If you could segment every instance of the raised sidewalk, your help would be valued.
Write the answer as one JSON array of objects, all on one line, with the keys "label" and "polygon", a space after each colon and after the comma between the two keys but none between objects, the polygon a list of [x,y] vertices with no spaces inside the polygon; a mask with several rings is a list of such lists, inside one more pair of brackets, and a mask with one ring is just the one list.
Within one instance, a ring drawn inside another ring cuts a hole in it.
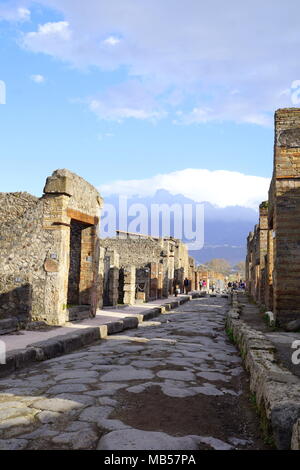
[{"label": "raised sidewalk", "polygon": [[189,295],[179,295],[177,298],[171,297],[133,306],[128,306],[108,307],[97,311],[96,317],[87,319],[74,323],[70,323],[63,327],[52,328],[45,331],[31,331],[23,330],[13,334],[1,335],[0,340],[5,343],[6,353],[6,364],[0,364],[0,377],[3,377],[34,362],[39,362],[71,352],[100,339],[104,339],[109,335],[121,332],[128,329],[137,328],[139,323],[149,320],[157,316],[173,309],[192,299],[200,296],[200,293],[194,292]]},{"label": "raised sidewalk", "polygon": [[[284,366],[278,351],[278,336],[286,334],[268,333],[266,328],[261,327],[255,317],[259,312],[259,308],[248,300],[246,295],[242,296],[232,293],[232,306],[227,316],[226,325],[228,335],[239,348],[246,368],[250,375],[250,388],[255,398],[257,409],[261,417],[261,423],[265,433],[273,436],[275,446],[280,450],[300,450],[300,378]],[[294,351],[290,347],[290,355]]]}]

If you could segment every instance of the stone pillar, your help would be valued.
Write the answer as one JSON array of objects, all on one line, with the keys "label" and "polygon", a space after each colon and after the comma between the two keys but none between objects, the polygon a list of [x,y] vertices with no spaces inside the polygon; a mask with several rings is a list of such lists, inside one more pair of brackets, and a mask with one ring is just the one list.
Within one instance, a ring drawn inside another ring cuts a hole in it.
[{"label": "stone pillar", "polygon": [[105,251],[104,264],[104,305],[109,306],[116,306],[118,302],[119,296],[119,278],[120,274],[119,267],[119,254],[114,250],[107,250]]},{"label": "stone pillar", "polygon": [[300,108],[295,108],[277,110],[275,114],[275,139],[273,180],[275,187],[273,205],[274,210],[273,214],[274,269],[273,278],[274,312],[276,319],[280,325],[284,325],[290,321],[300,318],[300,291],[299,287],[300,271]]},{"label": "stone pillar", "polygon": [[118,292],[119,278],[119,268],[117,267],[111,267],[109,271],[109,289],[108,293],[109,301],[109,305],[114,306],[116,306],[118,302],[119,290]]},{"label": "stone pillar", "polygon": [[80,269],[79,300],[79,304],[84,305],[90,305],[91,301],[91,290],[93,286],[94,274],[94,262],[96,254],[95,251],[95,245],[96,235],[94,226],[90,226],[82,230],[81,239],[81,262]]},{"label": "stone pillar", "polygon": [[124,268],[124,304],[133,305],[135,304],[136,281],[136,270],[135,266],[129,266]]},{"label": "stone pillar", "polygon": [[159,264],[154,262],[152,262],[149,264],[150,270],[150,299],[152,300],[156,300],[158,297],[158,272]]},{"label": "stone pillar", "polygon": [[[44,318],[47,323],[55,325],[63,325],[67,320],[67,305],[68,283],[69,261],[70,229],[70,219],[67,215],[67,209],[69,201],[69,196],[64,194],[49,194],[44,197],[44,215],[43,228],[52,232],[54,237],[54,243],[51,252],[49,252],[44,264],[44,268],[47,274],[45,283],[44,302],[45,309]],[[41,316],[40,320],[44,319]]]},{"label": "stone pillar", "polygon": [[273,281],[274,259],[274,255],[273,250],[274,252],[273,235],[273,228],[272,228],[268,230],[267,256],[266,275],[266,281],[265,300],[265,304],[268,309],[269,310],[273,311]]},{"label": "stone pillar", "polygon": [[163,263],[159,262],[158,265],[158,285],[157,294],[158,298],[162,298],[163,294],[163,290],[164,272],[164,268]]},{"label": "stone pillar", "polygon": [[259,281],[258,296],[258,300],[261,304],[265,304],[265,284],[266,280],[265,271],[265,259],[267,254],[268,248],[268,202],[263,202],[259,208],[259,267],[260,265],[259,272]]}]

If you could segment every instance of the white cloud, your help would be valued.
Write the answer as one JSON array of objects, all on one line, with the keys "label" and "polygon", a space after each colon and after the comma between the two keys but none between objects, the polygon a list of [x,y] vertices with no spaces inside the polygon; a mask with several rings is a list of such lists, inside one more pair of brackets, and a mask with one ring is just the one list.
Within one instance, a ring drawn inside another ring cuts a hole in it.
[{"label": "white cloud", "polygon": [[45,77],[43,75],[37,74],[35,75],[31,75],[31,80],[38,84],[44,83],[45,81]]},{"label": "white cloud", "polygon": [[29,9],[22,6],[13,5],[6,3],[6,5],[0,5],[0,21],[2,20],[12,22],[22,22],[29,21],[31,17],[31,13]]},{"label": "white cloud", "polygon": [[31,17],[31,13],[29,9],[21,7],[19,7],[17,11],[19,16],[20,20],[25,21],[29,21]]},{"label": "white cloud", "polygon": [[141,120],[149,120],[154,122],[165,117],[167,113],[157,105],[153,96],[154,89],[136,80],[130,80],[129,82],[114,86],[98,97],[88,99],[88,105],[90,110],[96,114],[99,118],[104,120],[121,122],[125,119],[131,118]]},{"label": "white cloud", "polygon": [[250,208],[257,209],[259,204],[268,198],[268,191],[271,179],[262,177],[247,175],[241,173],[222,170],[212,171],[204,169],[186,169],[166,174],[159,174],[149,179],[137,180],[120,180],[100,186],[101,193],[104,197],[113,194],[121,194],[129,197],[134,195],[147,196],[151,196],[159,189],[165,189],[174,195],[179,193],[197,202],[208,202],[220,207],[225,207],[234,205],[238,205]]},{"label": "white cloud", "polygon": [[104,40],[104,44],[107,44],[113,46],[118,45],[116,44],[120,43],[120,39],[117,39],[119,38],[112,36],[110,36]]},{"label": "white cloud", "polygon": [[[300,79],[297,60],[300,43],[299,17],[300,13],[300,4],[298,0],[289,0],[287,5],[280,0],[253,0],[249,2],[230,0],[224,9],[224,0],[174,2],[174,0],[125,0],[89,0],[87,8],[83,1],[75,0],[39,0],[38,2],[61,13],[65,21],[40,25],[38,29],[24,35],[23,45],[32,51],[45,53],[68,62],[77,67],[96,66],[103,70],[117,70],[125,66],[129,76],[138,78],[146,88],[148,83],[159,84],[163,89],[160,93],[152,92],[154,112],[175,113],[178,107],[183,111],[182,119],[176,121],[181,124],[195,124],[208,121],[232,120],[236,122],[270,125],[270,116],[277,107],[292,105],[290,93],[282,94],[294,80]],[[113,114],[144,119],[150,111],[130,104]]]},{"label": "white cloud", "polygon": [[23,36],[23,45],[28,49],[34,52],[38,52],[42,51],[50,55],[56,55],[56,51],[59,49],[61,52],[61,58],[67,58],[67,54],[70,46],[70,41],[72,37],[72,33],[69,27],[69,23],[66,21],[62,21],[58,22],[49,22],[38,26],[38,31],[28,33]]}]

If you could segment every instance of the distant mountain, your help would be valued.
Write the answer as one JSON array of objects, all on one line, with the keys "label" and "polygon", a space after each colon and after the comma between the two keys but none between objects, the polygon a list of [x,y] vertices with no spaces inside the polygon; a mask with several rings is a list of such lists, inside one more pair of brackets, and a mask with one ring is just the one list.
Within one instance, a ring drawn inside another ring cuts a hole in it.
[{"label": "distant mountain", "polygon": [[[207,202],[203,202],[204,208],[204,247],[200,250],[194,250],[190,253],[199,263],[203,263],[213,258],[225,258],[233,265],[240,261],[245,259],[246,253],[246,239],[249,233],[257,222],[258,216],[257,211],[240,206],[233,206],[222,208],[214,206]],[[148,226],[148,234],[150,233],[151,227],[151,207],[156,204],[164,204],[171,206],[175,204],[182,209],[183,214],[187,204],[192,212],[192,220],[187,217],[195,230],[196,226],[196,202],[187,198],[180,194],[174,195],[163,189],[159,189],[153,196],[145,197],[134,196],[127,199],[127,208],[136,209],[137,213],[133,212],[132,216],[127,215],[127,219],[128,225],[135,220],[139,212],[139,208],[143,207],[144,214],[141,218],[144,224]],[[120,207],[119,195],[115,194],[105,198],[105,205],[104,209],[110,205],[114,206],[116,213],[116,221],[115,228],[120,230],[119,218],[120,210],[123,214],[125,209]],[[170,221],[170,232],[165,234],[160,220],[158,236],[174,235],[174,218],[172,214]],[[136,230],[132,230],[143,233],[145,232],[141,229],[141,225],[137,225]],[[183,235],[182,239],[185,243],[190,241]],[[102,236],[108,236],[102,232]],[[105,217],[105,209],[103,214]],[[121,229],[125,229],[122,225]]]}]

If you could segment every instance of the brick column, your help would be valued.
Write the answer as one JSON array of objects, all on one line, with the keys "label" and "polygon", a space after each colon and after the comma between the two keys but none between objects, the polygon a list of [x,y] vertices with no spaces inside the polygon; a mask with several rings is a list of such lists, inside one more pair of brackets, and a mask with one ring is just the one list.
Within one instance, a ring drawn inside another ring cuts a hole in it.
[{"label": "brick column", "polygon": [[51,252],[49,252],[44,264],[44,268],[47,273],[45,284],[44,299],[44,312],[41,312],[41,320],[44,319],[50,324],[57,325],[63,325],[67,319],[67,305],[68,283],[69,259],[70,231],[70,219],[66,214],[69,201],[69,196],[61,194],[47,194],[44,198],[44,215],[43,228],[52,232],[54,237],[54,243]]},{"label": "brick column", "polygon": [[135,266],[129,266],[125,268],[124,269],[124,304],[132,305],[135,304],[135,300],[136,278],[136,270]]},{"label": "brick column", "polygon": [[150,267],[150,299],[152,300],[156,300],[158,297],[158,270],[159,266],[158,263],[151,262],[149,265]]},{"label": "brick column", "polygon": [[277,321],[282,325],[300,317],[300,209],[300,109],[296,108],[278,110],[275,114],[275,134],[274,167],[273,179],[275,187],[273,204],[274,208],[273,226],[274,234],[274,271],[273,275],[274,311]]}]

